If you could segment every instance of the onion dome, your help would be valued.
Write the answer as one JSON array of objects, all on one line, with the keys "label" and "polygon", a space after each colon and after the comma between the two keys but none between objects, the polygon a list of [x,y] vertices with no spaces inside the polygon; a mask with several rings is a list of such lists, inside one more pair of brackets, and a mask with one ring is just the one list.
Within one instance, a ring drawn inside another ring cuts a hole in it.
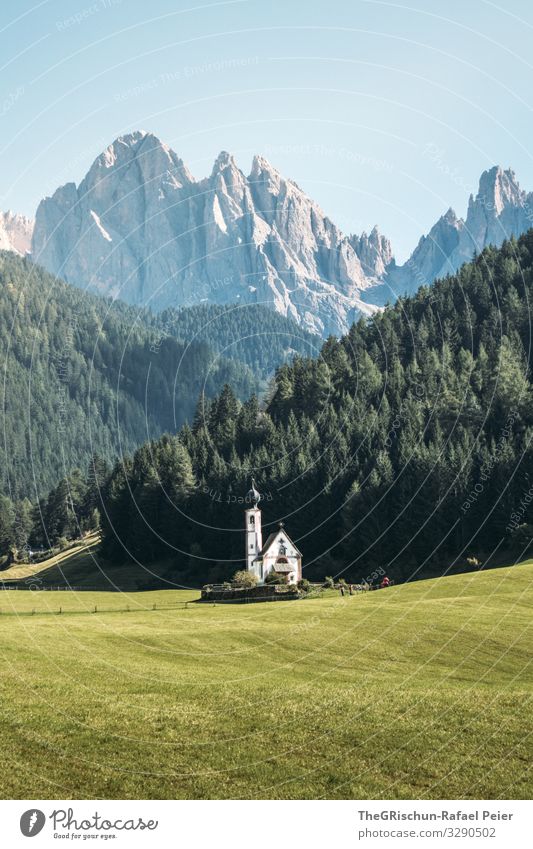
[{"label": "onion dome", "polygon": [[257,505],[261,497],[259,493],[255,487],[255,482],[252,477],[251,488],[247,494],[245,499],[246,503],[250,503],[252,504]]}]

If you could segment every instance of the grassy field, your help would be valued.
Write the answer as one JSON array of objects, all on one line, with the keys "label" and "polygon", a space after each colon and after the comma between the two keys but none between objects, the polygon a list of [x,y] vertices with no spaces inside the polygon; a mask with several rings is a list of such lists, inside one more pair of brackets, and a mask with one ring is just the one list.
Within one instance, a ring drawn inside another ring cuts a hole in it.
[{"label": "grassy field", "polygon": [[199,595],[192,590],[126,593],[5,591],[0,594],[1,792],[5,798],[529,798],[533,791],[532,683],[533,563],[418,583],[342,599],[334,594],[304,601],[270,604],[210,606],[188,603]]},{"label": "grassy field", "polygon": [[[161,584],[163,577],[163,588],[168,588],[164,576],[173,565],[168,562],[161,562],[150,568],[143,568],[130,564],[112,565],[100,558],[99,543],[99,536],[94,533],[67,549],[41,563],[27,564],[15,564],[0,572],[1,582],[6,585],[22,584],[25,588],[66,586],[78,589],[93,589],[113,591],[120,590],[133,591],[145,588],[147,584],[153,588]],[[168,586],[173,586],[171,581]]]}]

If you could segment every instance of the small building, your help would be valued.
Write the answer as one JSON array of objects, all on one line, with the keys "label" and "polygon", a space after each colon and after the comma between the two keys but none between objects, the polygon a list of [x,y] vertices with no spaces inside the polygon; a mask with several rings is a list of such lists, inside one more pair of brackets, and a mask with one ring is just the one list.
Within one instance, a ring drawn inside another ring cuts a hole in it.
[{"label": "small building", "polygon": [[246,547],[246,562],[247,570],[255,574],[259,582],[263,583],[269,573],[273,572],[287,577],[289,583],[296,584],[302,577],[302,554],[290,538],[281,522],[278,529],[269,535],[263,546],[262,540],[261,511],[258,506],[261,498],[252,479],[252,486],[246,496],[245,525]]}]

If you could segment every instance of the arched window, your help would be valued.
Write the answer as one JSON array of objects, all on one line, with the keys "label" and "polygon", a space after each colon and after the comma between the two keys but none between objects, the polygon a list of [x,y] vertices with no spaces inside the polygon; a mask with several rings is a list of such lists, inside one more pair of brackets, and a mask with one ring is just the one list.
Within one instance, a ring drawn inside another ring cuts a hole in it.
[{"label": "arched window", "polygon": [[279,555],[283,555],[282,556],[286,555],[287,551],[286,552],[286,547],[282,542],[279,547]]},{"label": "arched window", "polygon": [[254,515],[250,515],[249,522],[250,525],[255,525],[255,519]]}]

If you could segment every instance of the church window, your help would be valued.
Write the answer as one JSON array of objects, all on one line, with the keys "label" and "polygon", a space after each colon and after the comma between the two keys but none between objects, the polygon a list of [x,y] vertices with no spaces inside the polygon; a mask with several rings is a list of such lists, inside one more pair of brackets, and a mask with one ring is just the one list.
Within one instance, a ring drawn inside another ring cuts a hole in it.
[{"label": "church window", "polygon": [[255,524],[255,518],[252,514],[249,519],[250,526]]}]

